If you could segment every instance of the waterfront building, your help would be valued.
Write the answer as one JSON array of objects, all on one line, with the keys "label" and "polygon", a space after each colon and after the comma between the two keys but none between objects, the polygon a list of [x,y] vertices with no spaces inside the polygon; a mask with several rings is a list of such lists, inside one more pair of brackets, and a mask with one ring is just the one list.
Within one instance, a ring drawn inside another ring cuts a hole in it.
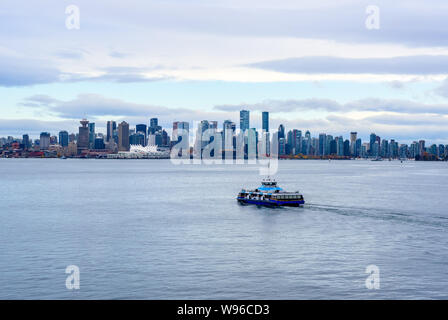
[{"label": "waterfront building", "polygon": [[283,124],[280,124],[278,130],[278,139],[285,138],[285,128]]},{"label": "waterfront building", "polygon": [[48,149],[50,145],[50,133],[46,132],[42,132],[40,135],[39,144],[40,150],[48,150]]},{"label": "waterfront building", "polygon": [[92,122],[88,124],[89,130],[89,148],[93,148],[95,141],[96,136],[95,131],[95,123]]},{"label": "waterfront building", "polygon": [[340,137],[337,137],[337,155],[340,156],[344,156],[344,140],[342,136],[338,136]]},{"label": "waterfront building", "polygon": [[105,145],[104,140],[103,138],[95,138],[94,145],[94,149],[97,150],[103,150],[105,149]]},{"label": "waterfront building", "polygon": [[349,140],[345,140],[344,143],[344,156],[350,156],[350,142]]},{"label": "waterfront building", "polygon": [[389,157],[388,150],[389,146],[388,145],[388,141],[384,139],[383,139],[381,143],[380,152],[380,156],[384,158],[385,158]]},{"label": "waterfront building", "polygon": [[326,134],[324,133],[320,133],[319,136],[318,155],[322,156],[325,155],[326,143]]},{"label": "waterfront building", "polygon": [[129,125],[127,122],[123,121],[118,126],[118,150],[121,151],[128,151],[130,150],[129,133]]},{"label": "waterfront building", "polygon": [[166,130],[163,129],[161,135],[161,140],[162,138],[161,145],[164,146],[169,146],[170,144],[170,139],[168,134]]},{"label": "waterfront building", "polygon": [[425,140],[420,140],[418,144],[419,148],[419,155],[422,156],[423,156],[424,152],[426,151],[425,144]]},{"label": "waterfront building", "polygon": [[370,136],[369,150],[369,154],[372,156],[376,156],[374,154],[373,148],[374,148],[375,141],[376,143],[376,138],[377,138],[375,133],[371,133]]},{"label": "waterfront building", "polygon": [[77,143],[73,141],[71,142],[69,142],[69,144],[67,148],[67,152],[66,155],[69,156],[76,156],[78,152],[77,145]]},{"label": "waterfront building", "polygon": [[137,124],[136,127],[136,133],[142,133],[144,136],[144,141],[143,146],[146,146],[147,142],[147,125],[145,124]]},{"label": "waterfront building", "polygon": [[23,144],[25,149],[29,149],[31,147],[31,143],[29,137],[29,135],[28,134],[24,134],[22,137],[22,144]]},{"label": "waterfront building", "polygon": [[146,139],[144,133],[142,132],[138,132],[130,135],[129,139],[130,143],[130,145],[138,145],[145,146]]},{"label": "waterfront building", "polygon": [[359,138],[358,138],[355,143],[355,151],[354,156],[356,157],[360,157],[362,153],[362,140]]},{"label": "waterfront building", "polygon": [[351,132],[350,135],[350,152],[352,156],[357,156],[356,152],[356,148],[357,132]]},{"label": "waterfront building", "polygon": [[115,132],[117,128],[116,123],[115,121],[108,121],[107,124],[107,129],[106,142],[109,142],[114,136],[114,132]]},{"label": "waterfront building", "polygon": [[69,141],[69,135],[67,131],[60,131],[59,134],[59,144],[63,147],[68,147]]},{"label": "waterfront building", "polygon": [[78,154],[81,154],[84,150],[88,150],[89,148],[89,126],[88,128],[89,121],[85,119],[84,119],[80,121],[81,125],[79,128],[78,138],[77,142]]}]

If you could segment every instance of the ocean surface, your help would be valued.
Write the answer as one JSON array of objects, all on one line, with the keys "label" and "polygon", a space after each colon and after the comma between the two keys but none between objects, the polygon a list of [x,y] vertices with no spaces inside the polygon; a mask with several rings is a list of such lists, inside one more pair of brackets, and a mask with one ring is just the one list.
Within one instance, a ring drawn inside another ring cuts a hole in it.
[{"label": "ocean surface", "polygon": [[[234,198],[242,187],[258,187],[261,177],[256,166],[228,166],[173,165],[169,160],[114,160],[0,159],[0,299],[448,299],[448,163],[400,161],[280,161],[280,169],[275,177],[281,186],[290,191],[301,190],[307,204],[301,208],[264,208],[238,205]],[[80,290],[66,289],[66,268],[74,264],[80,269]],[[366,288],[366,267],[375,264],[379,269],[380,289]]]}]

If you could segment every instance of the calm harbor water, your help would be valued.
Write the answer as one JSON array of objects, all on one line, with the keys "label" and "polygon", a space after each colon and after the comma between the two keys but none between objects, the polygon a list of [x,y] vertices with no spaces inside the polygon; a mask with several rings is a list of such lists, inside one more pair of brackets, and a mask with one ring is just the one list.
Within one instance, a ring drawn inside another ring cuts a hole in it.
[{"label": "calm harbor water", "polygon": [[[167,160],[110,160],[0,159],[0,299],[332,299],[389,299],[448,298],[448,163],[345,161],[281,161],[276,180],[287,190],[303,192],[307,204],[302,208],[286,208],[274,209],[238,205],[234,198],[241,187],[257,187],[261,179],[256,167],[230,166],[174,166]],[[365,285],[367,265],[376,264],[380,270],[380,290],[368,290]],[[80,290],[67,290],[65,269],[69,264],[80,267]]]}]

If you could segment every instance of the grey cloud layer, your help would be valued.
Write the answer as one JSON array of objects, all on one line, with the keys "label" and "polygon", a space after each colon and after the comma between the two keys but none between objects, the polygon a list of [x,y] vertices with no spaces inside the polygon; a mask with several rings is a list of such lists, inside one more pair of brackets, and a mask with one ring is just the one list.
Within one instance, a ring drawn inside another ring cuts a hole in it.
[{"label": "grey cloud layer", "polygon": [[[75,3],[86,10],[83,16],[83,25],[89,28],[94,35],[103,32],[115,32],[160,29],[221,35],[267,37],[274,36],[327,39],[350,42],[378,42],[401,43],[413,46],[444,46],[448,44],[448,32],[446,15],[447,3],[443,0],[428,0],[424,2],[417,0],[397,1],[377,0],[373,2],[381,9],[381,30],[371,31],[365,29],[366,7],[373,3],[369,0],[352,0],[338,1],[330,0],[274,1],[187,1],[181,0],[159,1],[146,1],[130,0],[123,3],[100,0],[95,1],[79,0]],[[15,35],[37,34],[35,27],[39,22],[41,30],[53,33],[63,7],[59,0],[42,1],[40,7],[34,8],[23,0],[4,0],[2,4],[5,9],[0,12],[0,30],[14,30]],[[40,14],[31,14],[40,9]]]},{"label": "grey cloud layer", "polygon": [[343,104],[333,100],[327,99],[319,99],[290,100],[267,100],[260,103],[252,104],[226,105],[219,105],[215,106],[215,110],[226,111],[236,111],[245,108],[252,110],[276,112],[289,112],[300,111],[319,110],[331,112],[367,111],[382,111],[417,114],[423,113],[448,114],[448,104],[427,104],[406,100],[393,100],[372,98],[353,101]]},{"label": "grey cloud layer", "polygon": [[9,87],[26,86],[62,82],[101,81],[124,83],[149,82],[168,80],[172,78],[166,76],[154,77],[147,77],[143,73],[153,70],[161,69],[160,65],[152,68],[115,67],[98,69],[104,74],[97,76],[87,76],[71,73],[63,72],[53,63],[48,60],[41,60],[30,58],[22,58],[0,55],[0,86]]},{"label": "grey cloud layer", "polygon": [[[55,57],[65,60],[80,61],[88,59],[83,47],[117,48],[108,50],[107,56],[119,61],[143,50],[139,43],[145,41],[148,33],[158,31],[169,32],[174,38],[181,37],[186,33],[200,35],[206,34],[218,37],[225,43],[227,37],[243,37],[257,38],[280,37],[330,40],[343,43],[402,44],[408,46],[433,47],[448,47],[448,3],[444,0],[410,0],[397,2],[382,0],[374,1],[381,11],[381,27],[378,31],[365,29],[366,7],[372,3],[366,0],[348,0],[337,2],[333,0],[308,1],[185,1],[181,0],[159,1],[144,1],[130,0],[124,3],[101,0],[93,1],[81,0],[75,1],[81,10],[81,29],[75,33],[65,30],[64,15],[65,4],[55,0],[40,1],[38,6],[34,6],[23,0],[3,0],[0,12],[0,41],[16,52],[34,52],[45,61],[37,61],[32,57],[21,60],[0,55],[0,86],[19,86],[67,81],[92,81],[135,82],[165,80],[170,77],[148,78],[141,72],[115,73],[109,70],[99,77],[82,77],[78,75],[64,73],[52,62]],[[382,59],[346,59],[327,57],[310,57],[254,63],[251,67],[293,73],[364,73],[425,74],[448,73],[448,58],[444,56],[416,56]],[[160,51],[164,54],[179,53],[170,46],[176,40],[158,35],[157,48],[168,48]],[[200,52],[207,52],[207,43],[191,41],[189,46]],[[48,55],[44,48],[53,47],[59,42],[61,49]],[[244,47],[240,50],[251,50]]]},{"label": "grey cloud layer", "polygon": [[424,55],[422,56],[413,56],[386,58],[367,58],[359,59],[341,58],[326,56],[294,58],[261,62],[248,65],[250,67],[287,73],[322,74],[342,74],[346,73],[357,74],[411,74],[415,75],[436,74],[448,74],[448,56],[440,55]]}]

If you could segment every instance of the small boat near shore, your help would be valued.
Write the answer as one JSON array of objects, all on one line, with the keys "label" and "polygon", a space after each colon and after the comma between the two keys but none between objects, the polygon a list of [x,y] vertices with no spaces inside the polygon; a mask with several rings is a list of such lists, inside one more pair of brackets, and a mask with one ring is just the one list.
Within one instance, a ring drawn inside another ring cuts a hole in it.
[{"label": "small boat near shore", "polygon": [[289,192],[285,191],[277,185],[276,181],[268,177],[262,181],[262,185],[258,188],[253,190],[248,190],[242,189],[237,197],[237,201],[241,204],[253,204],[263,206],[271,206],[275,207],[282,206],[287,206],[298,207],[305,203],[303,196],[299,191],[293,192]]}]

